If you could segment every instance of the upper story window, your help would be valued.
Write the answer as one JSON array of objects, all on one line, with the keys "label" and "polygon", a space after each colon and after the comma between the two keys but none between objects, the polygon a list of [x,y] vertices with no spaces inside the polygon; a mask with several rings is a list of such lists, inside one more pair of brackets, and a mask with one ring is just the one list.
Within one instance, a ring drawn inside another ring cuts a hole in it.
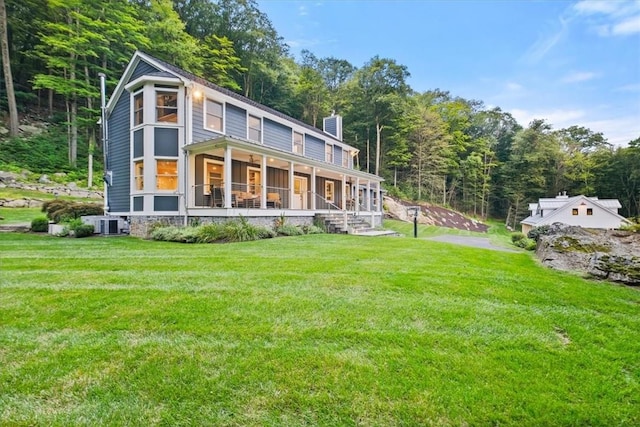
[{"label": "upper story window", "polygon": [[158,159],[156,162],[156,188],[159,190],[177,190],[178,185],[177,164],[177,160],[162,160]]},{"label": "upper story window", "polygon": [[156,122],[164,122],[177,123],[177,114],[178,110],[177,101],[177,92],[171,91],[156,91]]},{"label": "upper story window", "polygon": [[297,132],[293,132],[293,152],[296,154],[303,155],[304,153],[304,138],[303,134]]},{"label": "upper story window", "polygon": [[262,122],[260,118],[255,116],[249,115],[248,122],[248,139],[254,141],[258,142],[262,142]]},{"label": "upper story window", "polygon": [[349,166],[348,151],[346,150],[342,150],[342,165],[344,168],[348,168]]},{"label": "upper story window", "polygon": [[587,216],[592,216],[593,214],[593,209],[591,208],[587,208],[586,213]]},{"label": "upper story window", "polygon": [[333,145],[329,144],[325,144],[325,161],[331,163],[333,163]]},{"label": "upper story window", "polygon": [[574,216],[578,215],[578,210],[577,208],[573,208],[572,211],[572,215]]},{"label": "upper story window", "polygon": [[144,120],[144,110],[143,112],[144,103],[143,92],[141,91],[134,95],[134,100],[133,115],[134,113],[133,125],[136,126],[142,124]]},{"label": "upper story window", "polygon": [[209,99],[206,100],[205,111],[206,109],[205,125],[208,130],[219,132],[223,132],[223,104]]}]

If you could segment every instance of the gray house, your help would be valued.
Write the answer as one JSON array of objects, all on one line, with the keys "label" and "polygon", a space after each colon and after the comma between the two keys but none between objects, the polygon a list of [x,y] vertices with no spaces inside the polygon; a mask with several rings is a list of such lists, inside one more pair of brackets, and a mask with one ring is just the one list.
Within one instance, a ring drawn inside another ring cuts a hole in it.
[{"label": "gray house", "polygon": [[271,224],[276,217],[285,216],[293,224],[311,224],[316,215],[333,213],[364,218],[374,227],[382,223],[381,177],[355,169],[353,162],[358,150],[342,141],[342,118],[335,115],[324,119],[322,131],[144,53],[135,52],[106,107],[106,209],[109,215],[129,218],[131,234],[145,236],[150,225],[159,221],[168,224],[183,225],[197,219],[200,223],[223,221],[241,215],[254,223]]}]

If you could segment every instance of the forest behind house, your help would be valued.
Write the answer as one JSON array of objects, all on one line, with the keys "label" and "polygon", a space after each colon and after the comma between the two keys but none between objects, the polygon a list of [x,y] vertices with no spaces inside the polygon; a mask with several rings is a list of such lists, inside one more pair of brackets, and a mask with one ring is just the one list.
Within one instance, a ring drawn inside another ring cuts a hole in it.
[{"label": "forest behind house", "polygon": [[[480,100],[466,99],[439,88],[418,93],[407,82],[411,71],[394,59],[375,56],[364,64],[351,64],[348,60],[334,57],[319,58],[308,50],[295,59],[270,21],[254,0],[115,0],[99,2],[92,0],[0,0],[0,12],[3,66],[0,108],[8,130],[0,139],[0,168],[26,168],[39,173],[67,172],[99,186],[103,153],[99,136],[100,98],[99,72],[107,75],[107,94],[111,93],[134,51],[139,49],[318,128],[323,118],[335,112],[344,117],[344,140],[360,150],[357,161],[358,168],[385,177],[385,190],[392,195],[444,205],[480,218],[503,218],[513,227],[526,216],[528,203],[563,192],[621,200],[623,217],[640,216],[640,136],[623,147],[612,146],[598,130],[575,126],[556,130],[544,119],[519,124],[511,114],[496,107],[488,107]],[[20,123],[47,122],[46,133],[28,136],[19,131]]]}]

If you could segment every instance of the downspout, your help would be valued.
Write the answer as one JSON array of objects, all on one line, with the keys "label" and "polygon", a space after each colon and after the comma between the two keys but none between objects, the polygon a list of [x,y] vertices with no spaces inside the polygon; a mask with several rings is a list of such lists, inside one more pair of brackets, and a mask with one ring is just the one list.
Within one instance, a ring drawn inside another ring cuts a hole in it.
[{"label": "downspout", "polygon": [[108,188],[111,182],[109,182],[112,178],[111,172],[108,167],[108,128],[106,120],[106,75],[103,73],[99,73],[100,83],[101,107],[101,136],[103,148],[103,169],[104,173],[103,178],[104,216],[108,215],[109,210],[108,199]]}]

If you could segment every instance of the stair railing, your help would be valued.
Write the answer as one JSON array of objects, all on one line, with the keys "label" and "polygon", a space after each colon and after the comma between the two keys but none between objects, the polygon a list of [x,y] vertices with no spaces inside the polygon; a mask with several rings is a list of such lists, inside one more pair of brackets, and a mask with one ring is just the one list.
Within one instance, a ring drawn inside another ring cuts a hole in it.
[{"label": "stair railing", "polygon": [[316,198],[317,196],[316,202],[318,201],[317,199],[319,199],[324,202],[329,206],[329,211],[331,215],[331,213],[332,207],[336,209],[338,211],[342,212],[343,215],[344,227],[345,230],[349,231],[348,222],[348,214],[346,209],[344,209],[337,205],[333,202],[328,200],[324,197],[316,192],[312,192],[312,193]]}]

